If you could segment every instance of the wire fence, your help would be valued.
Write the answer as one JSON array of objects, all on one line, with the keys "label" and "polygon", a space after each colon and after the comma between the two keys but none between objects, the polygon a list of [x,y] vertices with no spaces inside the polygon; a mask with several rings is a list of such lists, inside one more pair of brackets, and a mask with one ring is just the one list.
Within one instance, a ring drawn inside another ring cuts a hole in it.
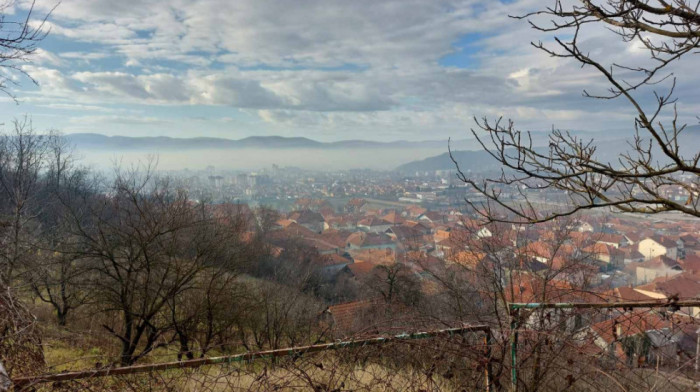
[{"label": "wire fence", "polygon": [[307,390],[330,391],[353,390],[420,391],[489,390],[491,376],[488,365],[490,332],[487,326],[480,325],[382,337],[342,341],[322,344],[182,361],[39,375],[14,379],[15,390],[183,390],[187,391],[250,390]]},{"label": "wire fence", "polygon": [[700,301],[679,301],[671,299],[661,301],[604,303],[509,303],[506,324],[490,323],[392,336],[344,340],[320,344],[171,362],[147,363],[132,366],[99,368],[88,370],[17,377],[13,379],[15,389],[23,391],[46,390],[217,391],[221,390],[406,391],[609,391],[679,391],[696,390],[700,376],[700,324],[696,318],[700,313]]},{"label": "wire fence", "polygon": [[589,303],[509,303],[511,323],[510,348],[511,391],[592,391],[609,390],[632,391],[677,391],[696,390],[700,375],[699,334],[700,324],[696,318],[700,311],[700,301],[682,301],[668,300],[664,302]]}]

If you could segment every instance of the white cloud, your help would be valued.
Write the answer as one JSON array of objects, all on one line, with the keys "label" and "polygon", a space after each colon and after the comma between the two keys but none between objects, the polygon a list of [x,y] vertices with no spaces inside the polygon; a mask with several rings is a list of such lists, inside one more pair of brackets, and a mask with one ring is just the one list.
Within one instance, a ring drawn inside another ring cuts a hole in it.
[{"label": "white cloud", "polygon": [[[553,123],[564,128],[597,129],[631,126],[623,100],[601,103],[580,98],[582,88],[603,92],[608,85],[595,71],[570,60],[552,58],[528,45],[531,40],[552,44],[551,35],[535,31],[524,21],[516,21],[507,16],[543,6],[541,0],[521,0],[511,4],[473,0],[306,0],[302,2],[270,0],[121,0],[65,0],[52,14],[51,34],[73,43],[69,51],[41,52],[35,65],[25,67],[40,83],[41,91],[28,93],[30,99],[58,104],[189,105],[223,106],[247,111],[259,119],[252,132],[268,127],[303,132],[337,132],[338,138],[358,137],[387,138],[402,134],[417,138],[457,133],[469,127],[471,116],[500,115],[511,117],[524,126],[548,129]],[[623,43],[604,29],[587,30],[582,44],[591,54],[614,61],[641,61],[646,53],[638,50],[639,43]],[[465,49],[472,65],[467,69],[441,67],[438,60],[458,50],[454,46],[464,35],[479,33],[473,46]],[[678,93],[697,98],[695,60],[677,66],[687,80]],[[75,49],[83,43],[90,43],[90,51]],[[54,4],[41,1],[39,6],[47,10]]]},{"label": "white cloud", "polygon": [[45,65],[50,66],[60,66],[64,64],[63,59],[55,54],[40,48],[38,48],[35,52],[32,60],[37,64]]}]

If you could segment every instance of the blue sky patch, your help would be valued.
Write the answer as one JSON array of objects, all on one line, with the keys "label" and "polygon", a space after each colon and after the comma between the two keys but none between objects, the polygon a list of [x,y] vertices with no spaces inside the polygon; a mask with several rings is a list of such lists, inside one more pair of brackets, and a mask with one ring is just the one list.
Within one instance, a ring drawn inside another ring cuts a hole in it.
[{"label": "blue sky patch", "polygon": [[456,42],[452,46],[454,47],[455,51],[440,58],[438,62],[441,66],[470,69],[475,69],[479,67],[479,61],[477,57],[482,48],[481,41],[486,38],[486,35],[479,33],[471,33],[463,36]]}]

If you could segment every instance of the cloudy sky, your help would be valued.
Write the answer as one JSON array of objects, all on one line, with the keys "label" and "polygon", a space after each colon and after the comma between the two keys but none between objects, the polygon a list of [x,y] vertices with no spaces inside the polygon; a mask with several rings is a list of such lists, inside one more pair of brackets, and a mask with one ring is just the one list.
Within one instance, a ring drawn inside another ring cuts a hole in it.
[{"label": "cloudy sky", "polygon": [[[39,84],[19,77],[18,104],[5,97],[0,103],[0,122],[29,113],[38,129],[55,128],[67,133],[84,132],[134,136],[161,135],[180,137],[205,136],[240,138],[252,135],[304,136],[325,141],[349,139],[390,140],[418,140],[465,137],[474,116],[507,116],[523,129],[547,130],[553,127],[599,131],[630,129],[632,125],[629,108],[622,101],[598,102],[581,97],[582,88],[605,90],[601,76],[568,60],[553,59],[529,45],[530,41],[551,42],[551,37],[531,30],[526,22],[508,18],[508,14],[520,14],[543,5],[543,1],[417,0],[63,0],[49,18],[50,33],[31,63],[22,66]],[[587,31],[583,43],[597,58],[626,61],[645,55],[637,43],[623,43],[610,33],[600,29]],[[687,88],[679,88],[681,114],[691,120],[698,111],[698,62],[692,57],[679,65]],[[57,4],[48,0],[37,0],[37,17]],[[21,2],[7,11],[21,17],[27,6]]]}]

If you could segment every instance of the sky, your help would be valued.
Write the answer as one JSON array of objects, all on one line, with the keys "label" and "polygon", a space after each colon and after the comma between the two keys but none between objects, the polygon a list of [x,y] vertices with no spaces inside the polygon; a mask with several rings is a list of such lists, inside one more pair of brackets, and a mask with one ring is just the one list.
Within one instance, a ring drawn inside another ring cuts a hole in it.
[{"label": "sky", "polygon": [[[509,18],[543,7],[543,0],[499,1],[455,0],[168,0],[63,0],[60,4],[47,0],[37,0],[34,16],[40,18],[55,7],[46,24],[50,31],[34,56],[21,68],[39,83],[15,74],[17,103],[8,97],[0,98],[0,123],[9,124],[10,119],[29,114],[37,129],[56,129],[65,133],[92,132],[106,135],[239,138],[264,135],[302,136],[322,141],[357,139],[385,141],[398,140],[430,140],[467,137],[474,117],[511,118],[520,129],[540,131],[555,128],[593,131],[630,130],[633,124],[630,107],[621,100],[598,101],[582,97],[583,88],[602,93],[608,87],[599,74],[568,59],[555,59],[529,45],[532,40],[552,44],[552,35],[532,30],[526,21]],[[638,42],[624,43],[606,29],[592,28],[583,37],[582,45],[607,63],[633,61],[646,57]],[[685,79],[678,90],[681,118],[696,124],[695,113],[700,112],[696,55],[678,64],[675,71]],[[22,17],[29,4],[22,0],[4,11],[10,17]]]}]

